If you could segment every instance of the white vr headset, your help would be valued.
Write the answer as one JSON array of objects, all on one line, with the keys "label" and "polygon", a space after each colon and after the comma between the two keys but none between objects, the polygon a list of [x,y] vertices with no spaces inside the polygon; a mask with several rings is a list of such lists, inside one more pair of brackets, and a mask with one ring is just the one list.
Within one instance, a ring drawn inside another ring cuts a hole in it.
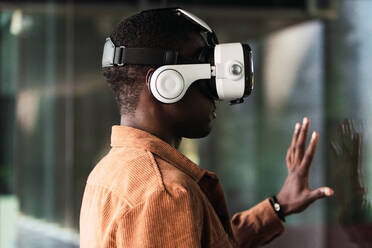
[{"label": "white vr headset", "polygon": [[178,51],[152,48],[128,48],[124,46],[116,46],[109,37],[107,38],[104,47],[102,62],[102,67],[123,66],[127,64],[148,65],[160,66],[150,75],[148,83],[150,91],[155,98],[163,103],[174,103],[182,99],[190,85],[199,80],[203,92],[209,97],[215,100],[230,100],[231,104],[243,103],[245,97],[249,96],[254,86],[254,76],[252,52],[249,45],[240,43],[231,43],[219,44],[216,36],[212,29],[202,20],[187,11],[177,8],[150,10],[148,11],[171,11],[178,15],[190,21],[201,28],[202,32],[206,32],[209,45],[203,50],[196,62],[178,57]]}]

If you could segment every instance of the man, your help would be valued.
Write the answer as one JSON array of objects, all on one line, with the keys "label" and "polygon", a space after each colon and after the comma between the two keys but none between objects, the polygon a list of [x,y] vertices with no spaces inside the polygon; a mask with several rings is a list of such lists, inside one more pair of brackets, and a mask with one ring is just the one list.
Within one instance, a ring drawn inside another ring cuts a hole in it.
[{"label": "man", "polygon": [[[104,58],[121,49],[127,49],[124,56],[130,57],[129,50],[138,54],[131,59],[139,63],[128,63],[104,64],[104,75],[112,89],[119,105],[121,116],[121,125],[112,127],[111,150],[95,167],[88,178],[81,209],[80,224],[81,247],[255,247],[267,243],[284,231],[283,222],[287,215],[302,211],[315,200],[332,195],[334,191],[325,187],[311,191],[308,184],[309,168],[318,142],[318,134],[314,131],[310,144],[305,151],[305,143],[310,121],[306,117],[301,125],[297,122],[287,157],[288,176],[277,196],[265,200],[249,210],[234,215],[230,220],[221,186],[216,175],[197,166],[177,151],[182,138],[202,138],[210,133],[213,119],[216,118],[214,98],[210,96],[203,86],[207,81],[199,80],[193,82],[182,97],[173,103],[165,103],[154,95],[152,82],[159,66],[143,63],[149,53],[155,55],[146,59],[156,61],[155,54],[168,54],[163,58],[173,57],[167,52],[162,53],[155,49],[177,51],[177,63],[185,60],[189,64],[208,63],[200,57],[212,38],[204,39],[198,20],[182,10],[176,9],[161,9],[141,12],[124,20],[114,29],[107,44],[109,51],[104,54]],[[145,50],[130,50],[132,48],[140,48]]]}]

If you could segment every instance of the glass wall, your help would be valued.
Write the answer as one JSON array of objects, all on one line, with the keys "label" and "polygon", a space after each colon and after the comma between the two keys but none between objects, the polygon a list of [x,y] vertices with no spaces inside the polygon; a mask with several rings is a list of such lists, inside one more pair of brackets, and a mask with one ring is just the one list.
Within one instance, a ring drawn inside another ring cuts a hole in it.
[{"label": "glass wall", "polygon": [[[210,137],[200,140],[184,140],[181,150],[202,167],[216,172],[221,179],[231,213],[246,209],[278,192],[286,176],[285,154],[289,145],[294,124],[305,116],[311,117],[311,130],[319,131],[320,141],[311,170],[310,187],[329,186],[335,190],[335,197],[317,202],[304,212],[287,218],[286,232],[266,247],[315,247],[370,247],[372,230],[371,193],[367,190],[372,187],[372,172],[371,125],[372,119],[369,108],[372,104],[369,87],[372,76],[372,30],[371,19],[372,3],[368,0],[344,0],[327,12],[316,12],[301,5],[299,9],[290,8],[283,3],[281,9],[276,0],[269,9],[237,5],[224,6],[198,2],[184,7],[201,17],[215,29],[221,42],[248,41],[254,49],[256,72],[256,88],[244,104],[231,106],[223,102],[217,105],[217,117]],[[119,115],[111,93],[102,76],[100,67],[103,42],[114,26],[123,18],[145,8],[164,6],[168,4],[141,2],[128,4],[72,4],[54,3],[22,4],[0,3],[0,114],[1,118],[0,163],[0,247],[78,247],[78,224],[81,199],[87,177],[94,165],[109,149],[111,125],[119,123]]]}]

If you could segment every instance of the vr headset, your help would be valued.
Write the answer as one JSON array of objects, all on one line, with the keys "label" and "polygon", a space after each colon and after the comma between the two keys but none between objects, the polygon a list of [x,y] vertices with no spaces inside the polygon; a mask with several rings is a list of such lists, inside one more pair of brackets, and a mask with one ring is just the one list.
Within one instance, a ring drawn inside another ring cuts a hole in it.
[{"label": "vr headset", "polygon": [[180,8],[168,8],[143,11],[142,13],[153,11],[169,11],[182,18],[184,18],[200,28],[201,32],[206,34],[207,41],[208,45],[202,51],[196,63],[181,58],[176,50],[171,50],[151,48],[128,48],[124,46],[117,46],[107,37],[104,47],[102,62],[102,67],[124,66],[133,64],[138,65],[151,65],[159,67],[150,75],[148,82],[149,89],[154,97],[162,103],[174,103],[182,99],[190,85],[198,81],[204,94],[210,98],[217,100],[229,100],[231,104],[236,104],[244,102],[244,98],[250,95],[254,85],[254,75],[252,51],[248,44],[238,43],[228,43],[218,44],[218,40],[214,32],[205,22],[194,15]]}]

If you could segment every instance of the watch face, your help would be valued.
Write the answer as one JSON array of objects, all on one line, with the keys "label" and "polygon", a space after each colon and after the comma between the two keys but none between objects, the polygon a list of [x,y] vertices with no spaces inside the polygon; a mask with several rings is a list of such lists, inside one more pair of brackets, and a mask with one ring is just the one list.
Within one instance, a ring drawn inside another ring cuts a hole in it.
[{"label": "watch face", "polygon": [[278,203],[274,203],[274,207],[276,211],[280,211],[280,205]]}]

